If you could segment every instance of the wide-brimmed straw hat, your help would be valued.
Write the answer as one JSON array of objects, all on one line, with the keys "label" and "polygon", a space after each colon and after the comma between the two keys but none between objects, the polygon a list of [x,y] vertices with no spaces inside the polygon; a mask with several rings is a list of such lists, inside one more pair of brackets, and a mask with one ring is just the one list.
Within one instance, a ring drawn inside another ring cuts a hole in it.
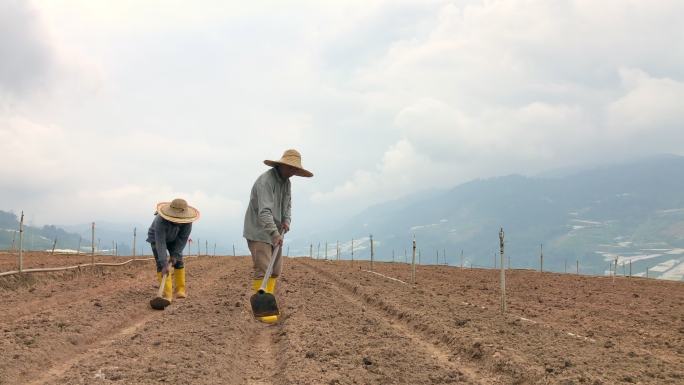
[{"label": "wide-brimmed straw hat", "polygon": [[157,204],[157,211],[159,215],[170,222],[179,223],[190,223],[196,221],[200,216],[200,212],[194,207],[188,205],[184,199],[177,198],[170,202],[162,202]]},{"label": "wide-brimmed straw hat", "polygon": [[272,167],[276,167],[279,165],[285,165],[293,167],[297,169],[295,175],[305,177],[312,177],[313,173],[303,168],[301,161],[301,154],[297,150],[291,149],[287,149],[283,154],[280,160],[275,161],[271,160],[264,160],[264,164]]}]

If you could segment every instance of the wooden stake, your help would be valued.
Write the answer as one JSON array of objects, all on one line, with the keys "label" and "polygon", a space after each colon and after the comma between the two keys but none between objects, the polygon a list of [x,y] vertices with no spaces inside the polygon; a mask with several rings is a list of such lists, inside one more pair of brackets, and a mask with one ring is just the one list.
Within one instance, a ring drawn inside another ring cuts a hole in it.
[{"label": "wooden stake", "polygon": [[326,240],[325,245],[325,250],[324,259],[327,260],[328,254],[328,243]]},{"label": "wooden stake", "polygon": [[310,243],[310,258],[313,259],[313,245],[314,244]]},{"label": "wooden stake", "polygon": [[213,251],[213,255],[215,258],[216,254],[216,243],[214,243]]},{"label": "wooden stake", "polygon": [[137,233],[137,229],[138,228],[134,227],[133,242],[132,253],[132,257],[135,258],[136,256],[136,249]]},{"label": "wooden stake", "polygon": [[392,253],[392,262],[395,262],[395,251],[393,248]]},{"label": "wooden stake", "polygon": [[336,241],[336,260],[339,261],[340,259],[340,250],[339,241],[340,240]]},{"label": "wooden stake", "polygon": [[448,265],[446,254],[446,250],[444,248],[443,250],[443,255],[444,261],[444,265]]},{"label": "wooden stake", "polygon": [[[503,315],[506,311],[506,291],[505,278],[504,255],[504,232],[501,227],[499,235],[500,243],[501,267],[500,277],[501,293],[501,311]],[[472,263],[471,266],[472,269]]]},{"label": "wooden stake", "polygon": [[579,262],[580,261],[576,260],[576,274],[579,275]]},{"label": "wooden stake", "polygon": [[465,268],[464,267],[464,259],[463,248],[461,251],[461,269]]},{"label": "wooden stake", "polygon": [[208,252],[208,240],[205,240],[205,255],[209,256],[210,254]]},{"label": "wooden stake", "polygon": [[118,256],[118,243],[119,242],[115,243],[115,247],[114,251],[115,250],[114,252],[115,256]]},{"label": "wooden stake", "polygon": [[82,241],[82,237],[80,235],[79,237],[79,241],[77,251],[76,249],[77,253],[75,254],[79,255],[80,253],[80,249]]},{"label": "wooden stake", "polygon": [[630,258],[629,265],[629,276],[631,279],[632,275],[632,262]]},{"label": "wooden stake", "polygon": [[54,255],[55,250],[57,242],[57,238],[55,238],[53,244],[52,248],[51,255]]},{"label": "wooden stake", "polygon": [[543,244],[540,244],[540,272],[543,272]]}]

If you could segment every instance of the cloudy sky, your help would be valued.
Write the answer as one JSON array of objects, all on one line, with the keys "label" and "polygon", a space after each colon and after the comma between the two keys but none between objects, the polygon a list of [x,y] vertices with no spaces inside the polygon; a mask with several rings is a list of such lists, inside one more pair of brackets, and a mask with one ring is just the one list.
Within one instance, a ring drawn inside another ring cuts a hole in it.
[{"label": "cloudy sky", "polygon": [[347,1],[245,1],[101,0],[26,1],[0,0],[0,210],[25,210],[36,224],[73,224],[94,221],[149,223],[155,202],[181,196],[202,210],[201,229],[239,233],[252,182],[266,169],[262,160],[278,158],[287,147],[302,151],[304,165],[315,173],[314,179],[294,179],[293,231],[343,221],[366,206],[421,190],[449,187],[468,180],[512,173],[532,174],[549,169],[607,162],[660,153],[684,154],[684,4],[681,0],[537,0],[433,1],[429,0]]}]

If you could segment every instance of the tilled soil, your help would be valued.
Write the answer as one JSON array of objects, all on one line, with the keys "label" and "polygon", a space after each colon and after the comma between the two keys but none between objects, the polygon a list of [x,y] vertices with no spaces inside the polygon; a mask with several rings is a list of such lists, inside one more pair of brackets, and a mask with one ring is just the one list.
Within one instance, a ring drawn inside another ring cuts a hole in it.
[{"label": "tilled soil", "polygon": [[[165,311],[152,311],[147,303],[157,292],[152,261],[135,262],[121,267],[97,267],[59,273],[40,273],[18,277],[0,277],[0,384],[452,384],[684,384],[684,283],[622,278],[615,279],[516,271],[507,272],[507,314],[501,315],[498,271],[422,265],[417,271],[415,285],[410,284],[410,270],[406,264],[375,263],[371,273],[369,263],[318,261],[305,258],[288,259],[276,291],[283,314],[278,325],[265,325],[253,320],[249,307],[251,260],[245,257],[205,257],[186,260],[188,299],[175,300]],[[54,266],[65,261],[41,255],[43,263]]]}]

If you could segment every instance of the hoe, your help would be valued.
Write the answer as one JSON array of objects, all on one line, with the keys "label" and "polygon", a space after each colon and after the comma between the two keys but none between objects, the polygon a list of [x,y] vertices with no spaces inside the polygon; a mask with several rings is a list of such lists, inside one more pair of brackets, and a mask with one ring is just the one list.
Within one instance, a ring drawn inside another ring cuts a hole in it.
[{"label": "hoe", "polygon": [[156,297],[150,301],[150,305],[153,309],[158,310],[163,310],[172,303],[167,299],[163,297],[163,292],[165,285],[166,281],[168,278],[170,270],[169,273],[163,275],[160,284],[158,292]]}]

